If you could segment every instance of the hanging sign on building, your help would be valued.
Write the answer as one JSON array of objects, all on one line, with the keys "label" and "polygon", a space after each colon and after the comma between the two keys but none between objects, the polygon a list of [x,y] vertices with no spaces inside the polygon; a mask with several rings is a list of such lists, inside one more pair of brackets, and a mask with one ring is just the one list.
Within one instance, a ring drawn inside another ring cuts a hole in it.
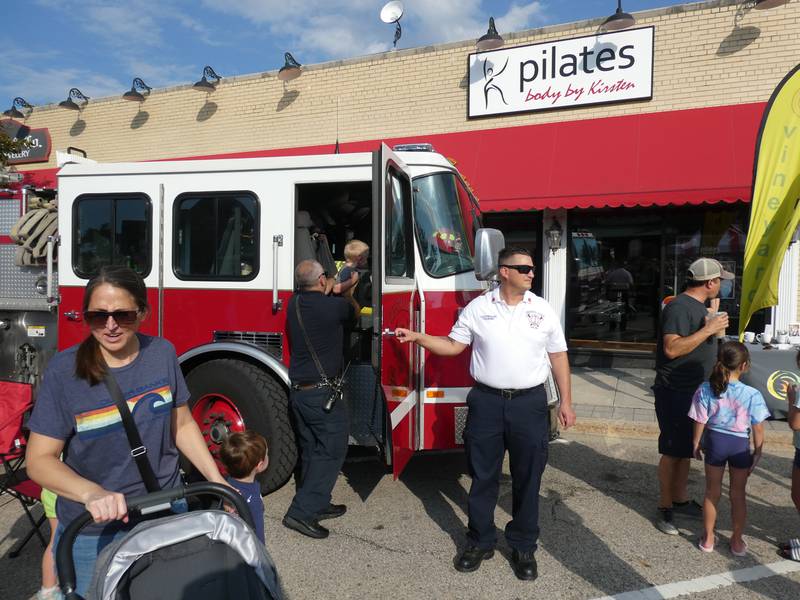
[{"label": "hanging sign on building", "polygon": [[470,118],[652,98],[654,27],[642,28],[475,53],[469,55],[468,114]]},{"label": "hanging sign on building", "polygon": [[48,162],[51,149],[51,141],[49,129],[45,128],[36,129],[32,129],[21,123],[10,119],[4,119],[0,121],[0,128],[7,136],[13,140],[27,140],[27,146],[18,152],[9,154],[7,160],[8,164],[20,164],[42,162]]}]

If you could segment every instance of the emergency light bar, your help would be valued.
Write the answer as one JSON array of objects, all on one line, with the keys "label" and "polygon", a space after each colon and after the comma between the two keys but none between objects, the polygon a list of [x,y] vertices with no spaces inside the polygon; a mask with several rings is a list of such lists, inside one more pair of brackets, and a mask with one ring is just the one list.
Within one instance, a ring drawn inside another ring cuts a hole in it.
[{"label": "emergency light bar", "polygon": [[396,152],[435,152],[434,147],[429,143],[412,143],[408,144],[401,144],[395,145],[392,149]]}]

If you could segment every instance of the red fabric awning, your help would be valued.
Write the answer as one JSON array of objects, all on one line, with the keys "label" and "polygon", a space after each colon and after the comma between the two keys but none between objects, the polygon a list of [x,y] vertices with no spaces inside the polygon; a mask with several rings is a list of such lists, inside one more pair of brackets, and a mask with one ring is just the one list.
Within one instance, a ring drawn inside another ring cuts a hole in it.
[{"label": "red fabric awning", "polygon": [[[750,201],[755,144],[765,103],[746,104],[633,115],[451,133],[341,143],[342,153],[374,150],[381,140],[390,145],[409,142],[431,142],[437,151],[451,159],[474,190],[484,211],[524,211],[565,208],[657,206]],[[319,146],[277,149],[193,158],[245,157],[333,152],[333,144]],[[49,187],[55,185],[56,168],[26,172],[26,184]]]},{"label": "red fabric awning", "polygon": [[653,206],[749,201],[757,133],[765,103],[750,104],[645,114],[432,136],[431,140],[439,152],[457,159],[457,166],[475,190],[484,211],[512,211],[566,208]]}]

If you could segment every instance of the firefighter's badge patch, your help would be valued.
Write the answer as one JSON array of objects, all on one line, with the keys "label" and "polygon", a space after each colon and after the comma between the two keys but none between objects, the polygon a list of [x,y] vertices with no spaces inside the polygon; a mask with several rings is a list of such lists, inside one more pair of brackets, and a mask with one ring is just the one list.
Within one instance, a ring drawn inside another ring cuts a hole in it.
[{"label": "firefighter's badge patch", "polygon": [[534,329],[538,329],[544,317],[544,315],[535,311],[527,311],[527,315],[530,327]]}]

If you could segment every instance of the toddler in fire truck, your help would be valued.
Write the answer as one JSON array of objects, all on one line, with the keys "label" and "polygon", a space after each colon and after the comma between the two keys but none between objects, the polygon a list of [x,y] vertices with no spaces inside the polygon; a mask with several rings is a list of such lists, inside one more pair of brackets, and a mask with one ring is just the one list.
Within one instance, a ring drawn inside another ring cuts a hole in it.
[{"label": "toddler in fire truck", "polygon": [[244,498],[250,510],[255,526],[255,534],[265,544],[264,519],[264,506],[259,482],[255,479],[258,474],[265,471],[269,463],[267,442],[263,436],[249,429],[242,432],[231,433],[222,443],[219,456],[228,474],[226,479]]},{"label": "toddler in fire truck", "polygon": [[351,239],[345,246],[344,250],[345,262],[339,271],[336,277],[336,283],[333,288],[333,294],[342,295],[350,291],[355,287],[359,280],[359,276],[358,269],[362,269],[366,267],[369,254],[369,247],[365,242],[355,239]]}]

